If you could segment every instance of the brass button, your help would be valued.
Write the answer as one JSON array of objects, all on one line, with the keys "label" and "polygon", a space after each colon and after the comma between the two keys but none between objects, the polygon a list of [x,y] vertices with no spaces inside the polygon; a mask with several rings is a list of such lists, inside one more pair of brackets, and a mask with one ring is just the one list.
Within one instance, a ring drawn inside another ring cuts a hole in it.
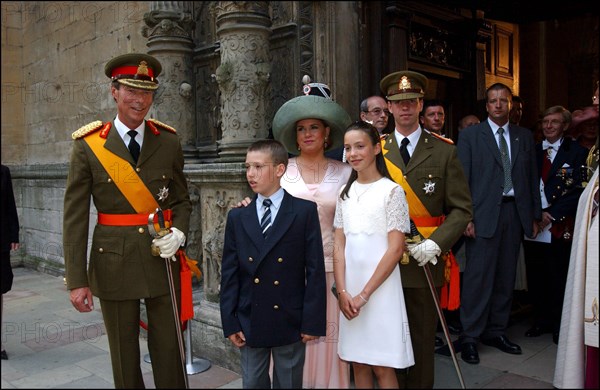
[{"label": "brass button", "polygon": [[277,286],[279,285],[279,281],[275,280],[277,281],[274,281],[274,285]]},{"label": "brass button", "polygon": [[145,230],[143,227],[140,227],[138,230],[139,233],[142,234],[146,231]]},{"label": "brass button", "polygon": [[112,181],[113,180],[109,177],[107,181],[109,182],[107,183],[111,183]]},{"label": "brass button", "polygon": [[99,253],[103,253],[104,252],[103,248],[100,248],[98,249]]},{"label": "brass button", "polygon": [[142,170],[138,167],[136,167],[136,172],[140,172]]},{"label": "brass button", "polygon": [[278,310],[279,308],[279,306],[277,305],[275,305],[273,306],[274,310]]},{"label": "brass button", "polygon": [[248,260],[249,262],[253,262],[253,258],[251,257],[249,257]]},{"label": "brass button", "polygon": [[405,174],[403,177],[406,181],[407,177]]},{"label": "brass button", "polygon": [[166,175],[162,175],[162,179],[166,179],[167,178]]},{"label": "brass button", "polygon": [[431,173],[430,175],[429,173],[428,178],[431,179],[432,177]]},{"label": "brass button", "polygon": [[254,281],[255,284],[259,284],[260,281],[259,278],[255,278]]},{"label": "brass button", "polygon": [[280,263],[284,262],[283,261],[283,257],[282,259],[281,257],[276,260]]}]

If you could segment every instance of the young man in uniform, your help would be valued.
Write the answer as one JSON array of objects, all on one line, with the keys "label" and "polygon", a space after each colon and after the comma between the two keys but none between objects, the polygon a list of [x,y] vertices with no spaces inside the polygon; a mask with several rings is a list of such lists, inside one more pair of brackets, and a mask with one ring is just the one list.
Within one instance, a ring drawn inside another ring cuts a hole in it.
[{"label": "young man in uniform", "polygon": [[407,369],[397,371],[400,388],[432,388],[434,383],[434,342],[438,318],[436,307],[423,267],[429,267],[437,294],[445,282],[446,254],[461,235],[471,218],[472,208],[469,189],[454,145],[423,130],[419,124],[419,114],[422,110],[424,93],[428,79],[420,73],[409,71],[400,71],[388,75],[380,81],[380,86],[388,101],[388,107],[394,118],[396,130],[381,141],[386,164],[393,179],[404,188],[409,206],[410,217],[425,240],[409,247],[411,257],[408,263],[400,267],[411,337],[414,349],[415,365]]}]

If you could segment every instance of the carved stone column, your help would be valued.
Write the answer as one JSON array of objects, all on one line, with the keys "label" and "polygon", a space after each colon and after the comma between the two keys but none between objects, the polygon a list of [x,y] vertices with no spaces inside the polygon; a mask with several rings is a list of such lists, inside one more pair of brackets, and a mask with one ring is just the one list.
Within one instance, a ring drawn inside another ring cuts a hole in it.
[{"label": "carved stone column", "polygon": [[271,21],[268,10],[268,1],[249,2],[221,1],[214,6],[217,26],[217,36],[220,42],[221,63],[216,72],[216,77],[221,93],[222,137],[219,142],[219,155],[222,162],[244,161],[246,150],[249,144],[258,139],[262,139],[268,137],[267,118],[269,99],[268,95],[271,66],[269,43]]},{"label": "carved stone column", "polygon": [[196,133],[194,106],[195,95],[193,89],[194,82],[193,78],[192,58],[194,45],[191,34],[194,27],[194,23],[189,3],[182,1],[153,1],[150,6],[151,11],[143,16],[146,26],[143,30],[144,36],[148,38],[148,53],[154,56],[161,62],[163,69],[159,77],[160,85],[155,98],[151,114],[157,119],[177,129],[184,151],[186,162],[197,159],[197,151],[195,143]]}]

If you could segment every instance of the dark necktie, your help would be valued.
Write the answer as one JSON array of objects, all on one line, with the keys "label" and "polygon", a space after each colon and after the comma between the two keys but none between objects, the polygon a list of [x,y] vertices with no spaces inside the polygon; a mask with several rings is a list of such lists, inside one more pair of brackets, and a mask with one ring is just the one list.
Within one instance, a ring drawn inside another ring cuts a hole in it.
[{"label": "dark necktie", "polygon": [[272,205],[272,201],[268,198],[263,200],[263,206],[265,207],[265,211],[262,217],[260,225],[261,225],[261,230],[263,234],[264,237],[266,237],[269,229],[271,225],[271,211],[270,206]]},{"label": "dark necktie", "polygon": [[503,135],[504,131],[504,128],[499,128],[497,132],[499,137],[499,141],[502,163],[503,163],[504,177],[504,188],[503,192],[504,194],[508,193],[513,186],[512,182],[511,171],[511,164],[510,157],[508,149],[508,145]]},{"label": "dark necktie", "polygon": [[137,137],[137,133],[135,130],[131,130],[126,133],[131,137],[131,139],[129,143],[128,148],[135,162],[137,163],[139,157],[140,151],[140,146],[136,140],[135,139],[136,135]]},{"label": "dark necktie", "polygon": [[405,138],[401,141],[400,152],[406,167],[408,165],[410,158],[410,154],[408,153],[407,146],[410,142],[408,138]]},{"label": "dark necktie", "polygon": [[547,178],[552,164],[551,160],[550,153],[552,153],[553,147],[551,146],[546,149],[546,150],[543,154],[543,160],[541,176],[543,182],[546,183]]}]

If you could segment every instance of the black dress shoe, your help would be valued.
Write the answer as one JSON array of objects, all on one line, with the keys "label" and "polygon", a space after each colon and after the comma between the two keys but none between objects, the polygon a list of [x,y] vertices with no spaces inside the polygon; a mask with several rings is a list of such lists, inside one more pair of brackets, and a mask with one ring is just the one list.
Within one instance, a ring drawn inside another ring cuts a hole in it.
[{"label": "black dress shoe", "polygon": [[483,344],[494,347],[506,353],[513,354],[522,354],[522,351],[519,345],[513,343],[509,341],[505,335],[489,339],[483,339],[482,342]]},{"label": "black dress shoe", "polygon": [[535,325],[527,330],[525,333],[525,337],[538,337],[542,335],[543,334],[552,332],[547,328],[543,326]]},{"label": "black dress shoe", "polygon": [[442,338],[441,338],[437,336],[435,336],[435,347],[439,347],[444,346],[444,342],[443,342]]},{"label": "black dress shoe", "polygon": [[0,353],[1,357],[1,360],[8,360],[7,352],[4,350],[3,349]]},{"label": "black dress shoe", "polygon": [[479,364],[480,361],[476,345],[475,343],[464,343],[463,345],[462,343],[461,357],[464,362],[471,364]]},{"label": "black dress shoe", "polygon": [[554,344],[557,344],[558,346],[559,338],[559,333],[560,332],[556,331],[554,332],[553,333],[553,340]]}]

